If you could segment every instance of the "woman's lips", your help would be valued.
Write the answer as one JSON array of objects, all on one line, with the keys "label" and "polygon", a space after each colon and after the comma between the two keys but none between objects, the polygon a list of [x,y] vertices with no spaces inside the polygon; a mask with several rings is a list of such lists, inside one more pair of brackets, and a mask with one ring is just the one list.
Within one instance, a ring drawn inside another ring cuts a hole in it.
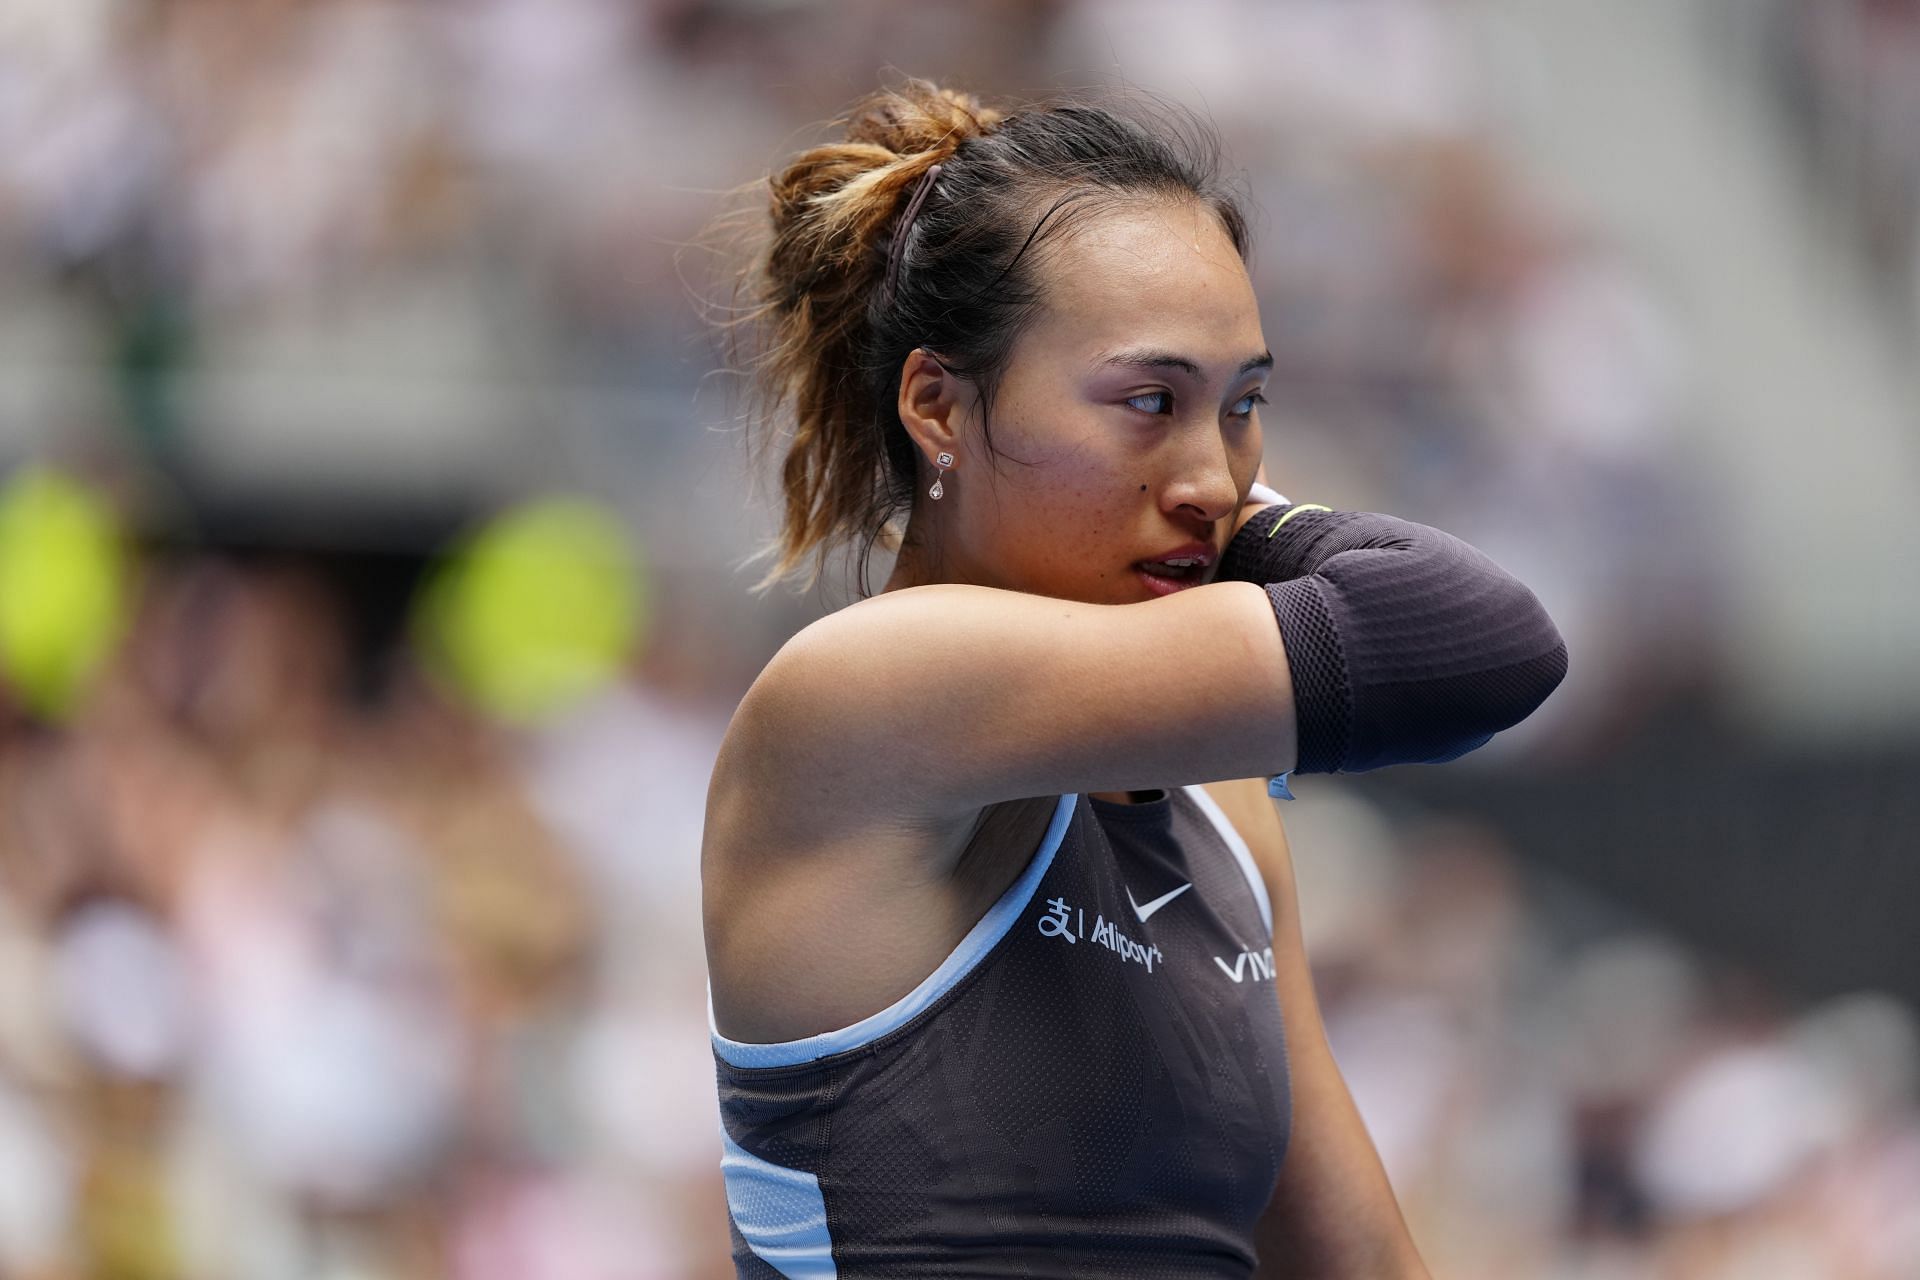
[{"label": "woman's lips", "polygon": [[[1220,552],[1208,541],[1191,540],[1135,562],[1133,568],[1156,595],[1166,595],[1198,585],[1205,581]],[[1176,569],[1178,573],[1160,574],[1148,571],[1148,565]],[[1168,565],[1169,560],[1185,562],[1183,566]]]},{"label": "woman's lips", "polygon": [[1197,567],[1190,572],[1190,576],[1183,579],[1178,579],[1152,574],[1136,563],[1134,570],[1137,575],[1155,595],[1169,595],[1201,584],[1204,580],[1204,567]]}]

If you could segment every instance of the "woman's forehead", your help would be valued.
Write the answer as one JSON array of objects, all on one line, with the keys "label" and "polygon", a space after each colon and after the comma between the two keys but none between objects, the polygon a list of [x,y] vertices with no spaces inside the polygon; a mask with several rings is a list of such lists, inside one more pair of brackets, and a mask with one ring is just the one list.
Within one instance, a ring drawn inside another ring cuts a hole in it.
[{"label": "woman's forehead", "polygon": [[1123,206],[1088,219],[1056,245],[1043,264],[1043,306],[1029,337],[1052,354],[1071,357],[1146,343],[1170,349],[1186,349],[1205,364],[1263,350],[1257,300],[1243,262],[1219,219],[1203,205],[1187,201]]}]

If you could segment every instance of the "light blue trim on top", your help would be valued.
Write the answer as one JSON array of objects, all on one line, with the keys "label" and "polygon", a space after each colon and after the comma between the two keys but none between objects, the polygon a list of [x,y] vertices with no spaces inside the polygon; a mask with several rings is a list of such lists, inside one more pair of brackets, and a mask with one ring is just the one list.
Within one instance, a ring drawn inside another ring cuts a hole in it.
[{"label": "light blue trim on top", "polygon": [[904,1025],[951,989],[1001,940],[1031,900],[1066,833],[1079,794],[1062,795],[1039,848],[1024,871],[930,975],[894,1004],[849,1026],[797,1040],[762,1043],[739,1042],[720,1035],[714,1017],[710,980],[708,986],[709,1035],[716,1053],[731,1066],[751,1068],[797,1065],[864,1045]]},{"label": "light blue trim on top", "polygon": [[1262,917],[1270,935],[1273,927],[1271,902],[1264,881],[1246,843],[1209,793],[1200,784],[1190,784],[1182,787],[1210,819],[1237,860],[1257,900]]},{"label": "light blue trim on top", "polygon": [[822,1193],[816,1175],[775,1164],[748,1152],[731,1139],[722,1124],[723,1153],[721,1163],[729,1214],[752,1252],[789,1280],[835,1280],[837,1275]]}]

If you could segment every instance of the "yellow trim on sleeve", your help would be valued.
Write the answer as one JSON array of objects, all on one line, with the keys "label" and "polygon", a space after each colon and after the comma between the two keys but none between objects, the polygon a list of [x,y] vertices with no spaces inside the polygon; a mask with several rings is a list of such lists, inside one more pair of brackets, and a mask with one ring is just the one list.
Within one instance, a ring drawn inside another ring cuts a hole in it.
[{"label": "yellow trim on sleeve", "polygon": [[1311,503],[1295,505],[1278,519],[1266,537],[1271,538],[1281,526],[1300,512],[1308,510],[1319,510],[1331,512],[1332,508],[1321,504]]}]

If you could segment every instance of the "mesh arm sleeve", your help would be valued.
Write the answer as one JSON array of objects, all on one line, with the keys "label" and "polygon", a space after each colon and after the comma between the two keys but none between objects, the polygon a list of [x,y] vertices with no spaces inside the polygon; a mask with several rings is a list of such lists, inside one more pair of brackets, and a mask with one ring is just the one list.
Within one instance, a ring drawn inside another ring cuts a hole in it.
[{"label": "mesh arm sleeve", "polygon": [[1441,763],[1467,754],[1533,712],[1563,679],[1568,665],[1565,642],[1533,593],[1479,550],[1443,531],[1386,515],[1280,504],[1259,511],[1234,535],[1215,578],[1263,584],[1281,628],[1294,687],[1299,743],[1297,772],[1360,772],[1398,763]]}]

